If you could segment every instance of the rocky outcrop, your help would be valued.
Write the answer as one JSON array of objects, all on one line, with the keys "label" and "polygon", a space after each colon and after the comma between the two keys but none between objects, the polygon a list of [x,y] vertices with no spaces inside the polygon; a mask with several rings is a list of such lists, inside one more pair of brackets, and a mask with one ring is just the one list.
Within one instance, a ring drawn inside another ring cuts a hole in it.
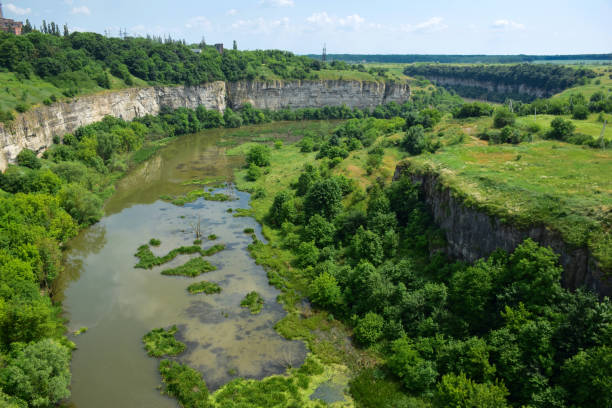
[{"label": "rocky outcrop", "polygon": [[130,120],[147,114],[156,115],[164,105],[174,108],[183,107],[195,108],[203,104],[209,109],[225,110],[226,106],[226,84],[222,81],[191,87],[186,86],[137,88],[80,97],[70,101],[56,103],[50,106],[42,106],[20,115],[9,125],[0,124],[0,170],[4,170],[8,163],[13,163],[18,154],[24,147],[40,153],[52,144],[53,137],[71,133],[79,127],[99,121],[108,115]]},{"label": "rocky outcrop", "polygon": [[511,252],[526,239],[530,238],[542,245],[552,248],[560,256],[559,260],[564,269],[562,282],[564,287],[573,290],[584,286],[595,291],[601,296],[612,296],[612,277],[605,274],[587,248],[576,248],[564,242],[559,233],[543,225],[535,225],[525,228],[520,228],[504,222],[483,212],[465,205],[462,199],[455,196],[451,190],[443,185],[436,174],[413,171],[407,163],[403,163],[396,168],[394,179],[398,179],[403,174],[409,174],[413,181],[420,184],[423,196],[438,226],[446,233],[448,255],[471,262],[489,255],[498,248]]},{"label": "rocky outcrop", "polygon": [[547,91],[543,89],[531,87],[522,84],[518,85],[510,85],[486,81],[481,81],[470,79],[463,79],[450,77],[428,76],[427,79],[428,79],[437,85],[452,87],[457,86],[474,88],[487,90],[489,92],[494,92],[502,94],[522,94],[531,96],[537,98],[543,98],[551,96],[556,93],[562,91],[560,90]]},{"label": "rocky outcrop", "polygon": [[367,82],[334,80],[321,81],[274,81],[262,82],[242,81],[228,84],[228,105],[233,108],[238,108],[247,103],[259,108],[275,110],[286,108],[292,109],[329,106],[338,106],[344,104],[351,108],[372,108],[388,102],[405,102],[409,95],[408,84],[402,83]]},{"label": "rocky outcrop", "polygon": [[20,115],[9,125],[0,124],[0,171],[4,170],[8,164],[14,162],[18,153],[25,148],[41,153],[52,144],[54,136],[62,136],[75,130],[79,127],[99,121],[105,116],[109,115],[129,120],[149,114],[154,115],[158,114],[163,106],[174,108],[182,107],[195,108],[202,105],[209,109],[225,110],[228,105],[235,109],[248,102],[258,108],[272,109],[335,106],[345,104],[350,107],[369,108],[391,101],[401,103],[409,98],[410,92],[407,84],[388,84],[376,82],[344,81],[281,81],[259,82],[244,81],[233,83],[226,83],[221,81],[197,86],[154,87],[129,89],[75,98],[71,101],[57,103],[50,106],[42,106]]}]

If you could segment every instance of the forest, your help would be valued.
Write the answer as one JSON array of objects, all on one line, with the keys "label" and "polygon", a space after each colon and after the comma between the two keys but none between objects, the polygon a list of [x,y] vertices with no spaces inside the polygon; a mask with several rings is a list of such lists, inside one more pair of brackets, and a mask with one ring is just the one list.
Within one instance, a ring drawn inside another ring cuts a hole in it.
[{"label": "forest", "polygon": [[[446,63],[451,64],[455,63],[478,64],[510,64],[532,62],[543,62],[584,60],[612,61],[612,54],[588,54],[566,55],[458,55],[414,54],[410,55],[394,54],[328,54],[329,60],[342,61],[356,63],[403,63],[408,64],[424,62],[433,63]],[[320,55],[312,54],[307,55],[312,58],[320,58]]]},{"label": "forest", "polygon": [[[589,78],[593,78],[597,75],[593,70],[582,68],[577,69],[549,64],[482,65],[453,65],[431,64],[416,64],[405,67],[404,74],[412,76],[421,76],[433,80],[434,82],[449,79],[480,82],[482,84],[455,84],[443,85],[450,89],[454,89],[458,94],[464,97],[502,102],[509,98],[526,102],[530,102],[536,98],[535,91],[542,92],[547,97],[578,84],[584,84]],[[494,84],[493,89],[489,89],[489,84]],[[522,86],[532,90],[521,90]]]}]

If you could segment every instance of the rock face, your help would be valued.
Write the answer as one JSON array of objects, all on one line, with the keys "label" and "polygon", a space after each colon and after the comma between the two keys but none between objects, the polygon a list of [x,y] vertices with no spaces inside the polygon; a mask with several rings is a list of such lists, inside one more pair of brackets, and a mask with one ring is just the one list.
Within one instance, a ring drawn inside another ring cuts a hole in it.
[{"label": "rock face", "polygon": [[469,79],[463,79],[448,77],[428,76],[427,78],[438,85],[445,86],[460,86],[485,89],[490,92],[523,94],[538,98],[542,98],[549,97],[561,91],[561,89],[550,92],[543,89],[531,87],[524,85],[510,85],[485,81],[481,81]]},{"label": "rock face", "polygon": [[219,81],[198,86],[155,87],[129,89],[76,98],[70,102],[61,102],[48,106],[42,106],[20,115],[8,126],[0,123],[0,171],[4,170],[9,163],[14,163],[18,153],[25,148],[41,153],[52,144],[53,137],[71,133],[79,127],[99,121],[109,115],[129,120],[149,114],[154,115],[158,114],[164,105],[174,109],[180,107],[195,108],[202,105],[209,109],[224,111],[227,107],[237,108],[249,102],[255,107],[271,109],[334,106],[345,104],[350,107],[367,108],[393,101],[400,103],[406,101],[410,94],[408,85],[353,81],[287,81],[255,82],[245,81],[233,83],[227,83]]},{"label": "rock face", "polygon": [[559,233],[542,225],[536,225],[523,229],[502,222],[496,218],[465,205],[460,198],[454,197],[450,189],[443,186],[435,174],[422,174],[412,171],[408,164],[401,164],[396,169],[394,179],[398,179],[403,174],[409,174],[413,181],[420,184],[424,199],[430,209],[436,223],[445,233],[448,245],[447,251],[451,256],[471,262],[489,255],[498,248],[511,252],[526,239],[530,238],[542,245],[552,248],[560,256],[559,260],[564,269],[562,283],[564,287],[573,290],[584,286],[593,290],[601,296],[612,296],[612,278],[604,273],[587,248],[575,248],[565,243]]},{"label": "rock face", "polygon": [[324,81],[283,81],[251,82],[243,81],[228,84],[228,103],[231,108],[239,108],[247,102],[258,108],[276,110],[283,108],[302,108],[346,105],[351,108],[372,108],[387,102],[403,102],[409,97],[409,89],[407,84],[388,84],[376,82],[344,81],[336,80]]}]

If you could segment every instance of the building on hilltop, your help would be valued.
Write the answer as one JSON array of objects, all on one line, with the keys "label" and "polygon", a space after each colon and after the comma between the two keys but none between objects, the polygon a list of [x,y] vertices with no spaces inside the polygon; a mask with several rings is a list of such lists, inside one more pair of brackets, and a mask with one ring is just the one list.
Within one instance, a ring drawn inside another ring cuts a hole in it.
[{"label": "building on hilltop", "polygon": [[223,43],[219,43],[214,45],[217,50],[220,54],[223,54],[224,52],[224,47]]},{"label": "building on hilltop", "polygon": [[14,35],[21,35],[23,24],[22,22],[18,22],[11,19],[4,18],[2,8],[2,3],[0,3],[0,31],[16,34]]}]

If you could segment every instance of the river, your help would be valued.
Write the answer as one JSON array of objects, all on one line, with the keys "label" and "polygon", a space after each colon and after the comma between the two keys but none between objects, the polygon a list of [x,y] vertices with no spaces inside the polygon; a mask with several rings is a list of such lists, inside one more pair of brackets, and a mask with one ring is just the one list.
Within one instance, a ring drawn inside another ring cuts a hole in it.
[{"label": "river", "polygon": [[[141,339],[150,329],[175,325],[179,327],[178,339],[187,344],[187,350],[175,359],[199,370],[212,391],[235,377],[258,378],[284,372],[288,359],[295,366],[306,357],[306,348],[302,342],[285,340],[274,331],[274,324],[286,314],[276,300],[279,291],[269,285],[265,272],[248,254],[247,247],[252,239],[244,230],[252,227],[261,240],[261,226],[253,218],[236,218],[227,209],[248,208],[249,194],[234,191],[237,201],[219,202],[199,200],[181,207],[159,200],[162,194],[175,194],[199,188],[182,184],[195,178],[228,180],[237,166],[243,165],[243,157],[225,155],[227,148],[221,146],[231,138],[229,130],[215,130],[177,138],[150,160],[133,171],[118,183],[116,192],[106,204],[106,217],[71,241],[67,253],[62,300],[70,332],[86,326],[89,331],[78,336],[69,336],[77,345],[72,362],[72,405],[78,408],[117,407],[175,407],[177,402],[162,395],[159,389],[158,359],[147,357]],[[203,248],[219,243],[227,244],[227,248],[207,259],[219,269],[194,279],[162,276],[160,270],[185,263],[191,256],[184,255],[165,265],[150,270],[134,269],[136,248],[154,238],[160,239],[163,243],[152,251],[160,256],[181,245],[192,245],[195,236],[191,226],[200,217],[203,237],[214,234],[219,238],[211,242],[204,237]],[[254,316],[238,305],[245,295],[254,289],[266,300],[262,313]],[[215,295],[189,295],[186,289],[188,285],[203,280],[219,283],[223,292]],[[260,128],[269,132],[272,124]],[[248,128],[257,133],[258,127]]]}]

